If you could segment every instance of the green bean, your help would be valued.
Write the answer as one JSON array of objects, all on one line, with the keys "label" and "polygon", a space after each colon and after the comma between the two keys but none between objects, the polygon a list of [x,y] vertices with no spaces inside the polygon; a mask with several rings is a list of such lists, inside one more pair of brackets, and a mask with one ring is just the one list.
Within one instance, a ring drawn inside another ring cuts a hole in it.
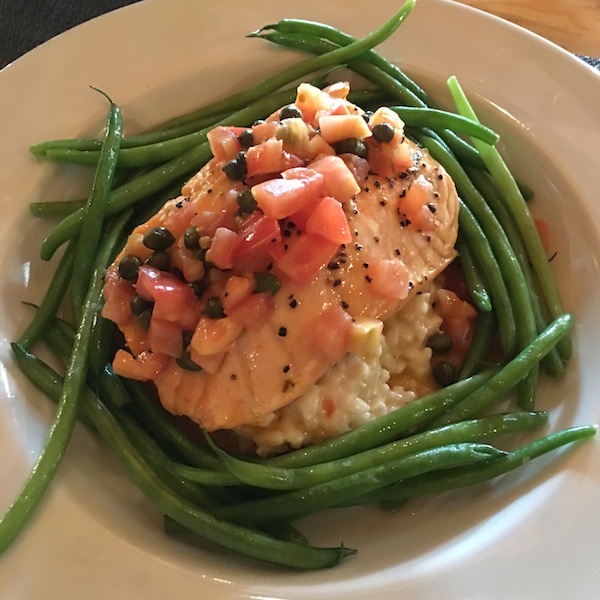
[{"label": "green bean", "polygon": [[[220,125],[237,126],[245,126],[260,118],[267,116],[285,104],[293,102],[296,95],[296,88],[281,91],[260,99],[234,113],[229,114],[220,120],[213,122],[210,126],[186,135],[146,145],[123,149],[119,154],[118,166],[127,168],[148,166],[174,159],[193,147],[206,142],[207,134],[215,127]],[[52,161],[73,163],[90,166],[97,165],[99,152],[95,150],[74,150],[66,148],[51,149],[46,150],[44,157]]]},{"label": "green bean", "polygon": [[527,464],[532,460],[568,444],[579,443],[595,435],[598,427],[590,425],[575,427],[551,434],[524,445],[510,452],[505,456],[493,460],[488,463],[459,468],[442,473],[433,473],[400,482],[381,491],[377,498],[372,496],[371,500],[381,500],[383,506],[389,509],[393,509],[408,498],[442,493],[448,491],[470,486],[487,481]]},{"label": "green bean", "polygon": [[0,520],[0,552],[7,548],[24,526],[43,496],[59,465],[66,448],[76,422],[80,395],[84,385],[88,353],[88,345],[95,305],[101,290],[106,259],[116,241],[116,238],[125,222],[122,218],[114,229],[113,234],[105,240],[99,254],[91,285],[85,299],[81,320],[75,339],[73,350],[66,372],[65,379],[58,406],[47,440],[30,474],[16,498]]},{"label": "green bean", "polygon": [[[343,558],[356,551],[342,547],[336,548],[321,548],[281,541],[240,526],[217,519],[170,488],[152,469],[129,439],[114,417],[101,401],[86,388],[82,397],[82,407],[108,445],[117,456],[141,491],[164,513],[205,539],[253,558],[302,569],[313,569],[334,566]],[[62,385],[61,378],[44,363],[15,344],[13,348],[19,365],[25,374],[47,394],[57,396]]]},{"label": "green bean", "polygon": [[48,290],[29,325],[19,338],[18,343],[26,349],[30,349],[43,332],[49,322],[57,312],[63,300],[70,282],[75,256],[74,252],[76,243],[72,242],[67,247],[58,265],[50,283]]},{"label": "green bean", "polygon": [[89,286],[91,274],[93,270],[101,234],[105,211],[118,159],[122,134],[122,116],[119,107],[102,92],[111,104],[106,124],[106,135],[100,151],[96,169],[90,193],[86,205],[83,209],[81,231],[76,243],[76,249],[77,259],[74,264],[71,285],[71,308],[76,323],[80,320],[82,308]]},{"label": "green bean", "polygon": [[490,365],[488,357],[496,328],[496,319],[492,312],[479,312],[477,318],[469,350],[461,368],[458,378],[463,379],[470,376],[479,371],[482,367]]},{"label": "green bean", "polygon": [[330,440],[277,457],[266,460],[265,464],[284,467],[294,467],[307,466],[352,455],[396,439],[406,432],[411,431],[420,424],[437,416],[483,385],[496,372],[494,368],[422,397],[390,413]]},{"label": "green bean", "polygon": [[[509,213],[503,201],[498,195],[493,182],[487,174],[473,169],[468,169],[467,174],[493,211],[506,234],[525,278],[538,331],[542,331],[547,326],[547,322],[544,316],[528,259],[519,234]],[[545,358],[543,363],[550,374],[557,375],[564,375],[565,365],[556,348],[551,351]]]},{"label": "green bean", "polygon": [[171,415],[157,403],[156,398],[151,397],[142,384],[132,380],[126,380],[125,384],[138,408],[146,426],[153,434],[156,440],[162,440],[171,445],[194,466],[206,469],[220,469],[220,464],[216,457],[190,440],[173,422]]},{"label": "green bean", "polygon": [[[109,216],[117,213],[151,194],[159,191],[193,170],[197,170],[211,158],[211,152],[208,143],[204,143],[186,152],[181,156],[155,168],[132,180],[125,183],[111,192],[107,207],[106,215]],[[59,246],[68,240],[78,235],[81,225],[83,211],[80,209],[66,217],[52,230],[42,244],[41,255],[42,260],[49,260]]]},{"label": "green bean", "polygon": [[294,468],[284,468],[240,460],[215,448],[217,454],[225,467],[241,482],[258,487],[276,490],[290,490],[303,488],[323,483],[397,460],[418,452],[440,446],[446,446],[452,444],[483,441],[492,436],[500,435],[539,426],[547,421],[547,413],[522,413],[495,415],[481,419],[462,422],[427,431],[347,457],[306,467]]},{"label": "green bean", "polygon": [[[329,25],[295,19],[283,19],[278,22],[266,25],[259,30],[253,33],[248,37],[262,37],[263,32],[270,29],[283,33],[296,34],[300,37],[306,37],[310,36],[327,40],[341,47],[347,46],[356,42],[355,38]],[[369,61],[379,69],[395,79],[418,99],[420,104],[432,106],[433,104],[427,93],[398,67],[373,50],[369,50],[360,55],[361,59]]]},{"label": "green bean", "polygon": [[478,310],[489,313],[492,309],[492,304],[481,275],[480,271],[473,258],[469,247],[461,237],[459,231],[459,237],[456,244],[462,269],[470,292],[470,296]]},{"label": "green bean", "polygon": [[469,418],[480,413],[492,405],[500,396],[508,391],[530,371],[532,367],[542,359],[557,343],[567,332],[572,325],[573,317],[571,313],[565,313],[553,322],[511,361],[500,370],[496,375],[492,376],[485,386],[475,391],[444,414],[432,421],[431,426],[436,427]]},{"label": "green bean", "polygon": [[500,268],[489,243],[480,225],[464,202],[460,199],[459,226],[462,232],[463,239],[467,241],[486,281],[492,300],[499,326],[500,336],[505,357],[511,357],[515,349],[516,325],[513,309]]},{"label": "green bean", "polygon": [[238,504],[216,508],[214,512],[217,517],[248,524],[293,519],[327,508],[398,481],[427,472],[480,461],[487,461],[506,453],[486,444],[470,443],[459,443],[427,449],[408,456],[306,488],[286,492],[279,495]]},{"label": "green bean", "polygon": [[[477,149],[494,179],[498,182],[507,206],[514,219],[526,248],[534,271],[536,275],[551,317],[555,319],[563,313],[562,305],[542,243],[533,219],[516,182],[496,148],[474,139],[473,144]],[[477,117],[455,77],[451,77],[447,83],[459,113],[478,122]],[[557,347],[564,360],[568,359],[571,353],[571,343],[570,336],[565,336],[560,342]]]},{"label": "green bean", "polygon": [[32,202],[29,206],[31,214],[37,217],[41,218],[64,217],[79,209],[83,208],[86,204],[86,200],[70,200],[66,201],[52,201]]},{"label": "green bean", "polygon": [[[505,231],[500,225],[495,215],[471,181],[464,170],[452,154],[445,152],[443,146],[439,144],[431,147],[432,155],[442,162],[454,181],[462,200],[467,204],[480,225],[496,258],[506,289],[515,320],[519,325],[515,332],[518,349],[524,348],[537,335],[537,330],[533,308],[530,301],[530,292],[527,286],[527,281]],[[518,405],[525,410],[531,410],[534,405],[535,390],[537,382],[538,366],[536,365],[529,375],[518,386]],[[499,321],[502,329],[502,322],[499,316]]]},{"label": "green bean", "polygon": [[[346,65],[355,72],[376,85],[382,90],[391,95],[394,100],[413,106],[420,106],[422,101],[411,91],[400,83],[392,76],[370,63],[359,58],[353,58],[346,61]],[[322,56],[334,51],[340,47],[325,40],[317,39],[300,34],[283,34],[276,32],[253,35],[251,37],[259,37],[280,45]]]},{"label": "green bean", "polygon": [[173,472],[182,479],[207,486],[237,486],[242,484],[241,480],[225,469],[213,469],[194,467],[177,463],[173,463],[172,468]]}]

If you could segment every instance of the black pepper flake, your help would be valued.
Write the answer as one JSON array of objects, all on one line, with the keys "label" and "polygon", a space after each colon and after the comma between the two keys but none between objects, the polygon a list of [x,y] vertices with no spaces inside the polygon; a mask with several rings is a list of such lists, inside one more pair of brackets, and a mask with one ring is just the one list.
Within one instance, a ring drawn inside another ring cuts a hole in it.
[{"label": "black pepper flake", "polygon": [[237,378],[237,376],[234,372],[230,377],[232,381],[235,381]]},{"label": "black pepper flake", "polygon": [[287,334],[287,328],[282,326],[282,327],[279,328],[278,335],[281,337],[285,337]]},{"label": "black pepper flake", "polygon": [[181,209],[183,206],[183,201],[178,201],[180,202],[177,202],[175,206],[177,207],[175,208]]},{"label": "black pepper flake", "polygon": [[399,198],[403,198],[405,197],[407,192],[407,188],[403,188],[402,192],[400,193]]},{"label": "black pepper flake", "polygon": [[374,236],[373,239],[375,243],[379,243],[379,238],[378,236]]},{"label": "black pepper flake", "polygon": [[284,393],[288,391],[290,389],[295,387],[295,383],[294,381],[290,379],[286,379],[283,386],[283,391]]},{"label": "black pepper flake", "polygon": [[356,215],[358,214],[358,210],[355,206],[353,209],[353,214]]},{"label": "black pepper flake", "polygon": [[266,268],[266,271],[271,271],[273,268],[273,264],[272,262],[268,264]]},{"label": "black pepper flake", "polygon": [[381,202],[379,203],[382,207],[387,205],[387,201],[385,200],[381,200],[383,201],[379,201]]},{"label": "black pepper flake", "polygon": [[330,270],[336,270],[340,268],[340,267],[339,263],[331,262],[326,267]]},{"label": "black pepper flake", "polygon": [[363,266],[364,268],[368,268],[369,267],[369,263],[365,262],[364,261]]},{"label": "black pepper flake", "polygon": [[434,204],[433,203],[429,203],[427,206],[431,213],[435,213],[436,212],[436,208]]},{"label": "black pepper flake", "polygon": [[556,257],[558,253],[556,250],[550,257],[549,256],[548,262],[552,262]]},{"label": "black pepper flake", "polygon": [[211,194],[213,191],[212,187],[211,189],[210,187],[207,191],[208,194]]},{"label": "black pepper flake", "polygon": [[362,250],[362,246],[360,244],[356,243],[355,246],[356,250],[358,251]]},{"label": "black pepper flake", "polygon": [[366,274],[365,279],[368,283],[371,283],[372,282],[372,278],[368,275],[367,276]]},{"label": "black pepper flake", "polygon": [[438,176],[439,181],[440,180],[443,180],[444,177],[443,174],[440,173]]},{"label": "black pepper flake", "polygon": [[286,244],[284,246],[284,251],[287,251],[289,246]]},{"label": "black pepper flake", "polygon": [[289,306],[293,309],[297,307],[298,303],[297,299],[293,298],[292,297],[289,303]]},{"label": "black pepper flake", "polygon": [[365,189],[365,192],[369,193],[370,189],[369,186],[365,186],[364,191]]},{"label": "black pepper flake", "polygon": [[290,229],[295,228],[296,226],[295,222],[291,221],[288,221],[287,226]]},{"label": "black pepper flake", "polygon": [[342,282],[341,279],[335,279],[333,282],[333,287],[337,287],[337,286],[341,285]]},{"label": "black pepper flake", "polygon": [[380,181],[378,180],[377,179],[374,183],[374,186],[378,189],[380,189],[381,185]]},{"label": "black pepper flake", "polygon": [[408,286],[409,290],[412,290],[414,287],[414,283],[411,281],[409,281]]},{"label": "black pepper flake", "polygon": [[282,235],[285,237],[291,237],[292,233],[289,229],[285,229],[282,231]]},{"label": "black pepper flake", "polygon": [[397,247],[395,250],[395,254],[398,256],[400,256],[400,254],[401,254],[399,249]]},{"label": "black pepper flake", "polygon": [[288,365],[285,365],[282,370],[284,372],[282,373],[286,373],[289,372],[290,368],[290,367],[289,363]]},{"label": "black pepper flake", "polygon": [[342,308],[346,310],[349,308],[349,304],[346,301],[342,300],[341,303]]}]

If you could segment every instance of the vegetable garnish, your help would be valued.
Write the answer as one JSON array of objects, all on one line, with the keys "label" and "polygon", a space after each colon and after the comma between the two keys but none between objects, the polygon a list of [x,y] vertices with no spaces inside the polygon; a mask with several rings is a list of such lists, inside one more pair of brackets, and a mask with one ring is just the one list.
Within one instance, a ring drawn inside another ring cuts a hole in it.
[{"label": "vegetable garnish", "polygon": [[[249,36],[314,54],[253,87],[135,136],[121,137],[121,112],[111,100],[106,138],[40,142],[31,151],[42,159],[94,166],[97,174],[88,200],[31,205],[34,215],[63,218],[42,244],[43,260],[68,243],[51,285],[29,327],[12,346],[16,362],[26,376],[59,406],[48,441],[28,481],[0,522],[0,551],[6,549],[26,524],[57,469],[78,417],[104,439],[139,488],[165,516],[165,530],[169,535],[196,536],[256,559],[300,569],[330,568],[356,551],[343,547],[311,547],[291,521],[323,509],[376,502],[395,510],[408,498],[456,489],[492,479],[548,452],[593,437],[596,427],[582,426],[552,433],[509,451],[491,445],[496,436],[532,430],[547,423],[548,413],[534,410],[539,365],[554,377],[566,371],[573,315],[564,311],[535,222],[515,181],[495,147],[499,136],[479,121],[457,81],[451,77],[449,87],[459,114],[439,110],[419,86],[373,49],[400,27],[416,2],[409,0],[393,17],[361,41],[328,25],[289,19],[270,24]],[[345,81],[323,81],[322,71],[343,64],[373,85],[352,91]],[[42,343],[68,366],[58,374],[32,352]],[[72,307],[69,319],[58,318],[67,293]],[[418,367],[419,376],[394,367],[401,361]],[[415,322],[422,332],[419,341],[409,341]],[[352,385],[372,390],[366,399]],[[184,428],[172,415],[189,417]],[[319,79],[297,84],[314,73]]]}]

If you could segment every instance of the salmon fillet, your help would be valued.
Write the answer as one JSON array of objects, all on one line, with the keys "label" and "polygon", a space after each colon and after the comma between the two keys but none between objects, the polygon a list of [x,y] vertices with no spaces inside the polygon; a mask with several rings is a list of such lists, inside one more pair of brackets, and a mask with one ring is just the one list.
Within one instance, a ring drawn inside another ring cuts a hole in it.
[{"label": "salmon fillet", "polygon": [[[308,284],[301,284],[279,268],[275,258],[266,269],[279,280],[281,288],[268,299],[268,316],[255,325],[237,327],[227,348],[198,370],[187,369],[173,356],[162,356],[152,375],[138,377],[153,380],[164,408],[176,415],[185,415],[209,431],[259,423],[265,416],[293,401],[324,375],[341,356],[328,350],[330,338],[338,333],[336,327],[328,328],[330,308],[349,316],[343,323],[365,318],[385,321],[455,258],[459,204],[454,184],[444,169],[421,148],[402,136],[404,168],[375,168],[369,160],[368,171],[355,177],[358,191],[341,203],[352,240],[337,246],[333,255]],[[138,361],[149,354],[160,355],[160,349],[152,347],[150,335],[133,313],[122,305],[136,293],[136,283],[124,282],[119,273],[119,263],[126,255],[135,255],[143,262],[153,253],[143,243],[144,234],[156,227],[167,227],[177,241],[168,249],[180,281],[193,282],[193,269],[201,269],[193,252],[185,247],[183,234],[209,214],[220,214],[233,230],[241,227],[236,198],[248,181],[234,181],[222,171],[227,159],[216,156],[183,187],[182,196],[167,203],[152,219],[137,228],[107,273],[105,316],[114,320],[123,332],[130,352]],[[233,264],[231,268],[211,270],[211,289],[192,302],[190,322],[203,313],[208,297],[222,290],[229,276],[248,277],[248,271]],[[430,217],[426,227],[417,227],[403,211],[403,198],[410,196],[412,186],[424,188]],[[355,115],[363,112],[348,103],[338,85],[329,94],[320,91],[319,101],[329,107],[330,112]],[[384,278],[398,269],[407,279],[405,293],[388,292],[382,284],[382,264]],[[279,220],[284,242],[303,233],[289,216]],[[302,110],[312,137],[323,134],[315,124],[316,116]],[[369,139],[371,155],[385,145]],[[200,235],[200,244],[211,245],[211,235]],[[311,161],[304,158],[304,164],[310,169]]]}]

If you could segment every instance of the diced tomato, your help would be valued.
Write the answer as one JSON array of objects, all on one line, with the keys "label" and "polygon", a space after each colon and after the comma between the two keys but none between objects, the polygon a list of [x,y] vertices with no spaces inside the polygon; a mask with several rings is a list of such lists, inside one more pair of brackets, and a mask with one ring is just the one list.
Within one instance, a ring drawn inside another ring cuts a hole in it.
[{"label": "diced tomato", "polygon": [[271,138],[275,136],[275,133],[278,123],[277,121],[266,121],[261,123],[260,123],[253,126],[252,129],[254,144],[260,144]]},{"label": "diced tomato", "polygon": [[227,351],[232,343],[236,340],[242,330],[242,326],[238,323],[228,317],[213,319],[203,315],[199,320],[191,340],[190,345],[194,352],[202,356],[208,356]]},{"label": "diced tomato", "polygon": [[243,300],[250,296],[254,290],[255,284],[254,279],[249,277],[243,277],[235,275],[231,275],[225,284],[224,291],[222,297],[222,303],[225,314],[230,315],[231,311]]},{"label": "diced tomato", "polygon": [[369,163],[366,159],[357,156],[356,154],[345,153],[338,156],[343,160],[347,167],[354,177],[355,180],[359,186],[363,183],[370,170]]},{"label": "diced tomato", "polygon": [[198,319],[200,311],[200,305],[191,288],[179,279],[170,274],[145,265],[139,269],[137,282],[135,286],[138,294],[143,298],[154,302],[153,317],[181,325],[184,329],[193,329]]},{"label": "diced tomato", "polygon": [[135,293],[133,285],[128,281],[121,278],[116,269],[111,267],[107,270],[103,292],[105,301],[102,311],[103,317],[112,321],[118,325],[123,324],[132,317],[130,302]]},{"label": "diced tomato", "polygon": [[328,308],[311,323],[310,334],[312,342],[319,351],[329,362],[336,362],[347,353],[351,327],[352,329],[352,317],[339,306],[333,305]]},{"label": "diced tomato", "polygon": [[206,259],[218,268],[223,270],[233,268],[235,252],[239,241],[237,233],[225,227],[219,227],[215,232],[210,246],[206,254]]},{"label": "diced tomato", "polygon": [[403,197],[399,198],[398,205],[400,210],[415,228],[426,230],[431,229],[435,223],[435,218],[433,213],[429,206],[433,198],[432,194],[433,186],[423,175],[419,175],[412,183]]},{"label": "diced tomato", "polygon": [[308,160],[313,160],[324,156],[336,154],[334,148],[325,141],[320,134],[316,134],[308,141],[306,156]]},{"label": "diced tomato", "polygon": [[309,169],[297,168],[282,172],[283,178],[272,179],[259,184],[252,187],[252,194],[261,210],[268,216],[275,219],[283,219],[310,204],[315,204],[320,195],[323,185],[323,175]]},{"label": "diced tomato", "polygon": [[462,355],[466,354],[470,346],[477,315],[476,309],[468,302],[462,299],[455,293],[447,289],[439,289],[436,294],[436,306],[443,321],[440,328],[452,338],[452,352]]},{"label": "diced tomato", "polygon": [[534,218],[534,222],[542,243],[544,249],[547,255],[550,250],[550,241],[549,228],[548,224],[545,220],[538,218]]},{"label": "diced tomato", "polygon": [[357,183],[352,173],[348,168],[344,161],[338,156],[325,156],[310,163],[308,167],[322,174],[324,178],[323,189],[322,194],[336,198],[339,202],[345,202],[361,191],[360,187]]},{"label": "diced tomato", "polygon": [[305,233],[307,222],[313,211],[314,207],[310,205],[301,210],[294,213],[290,215],[289,220],[293,222],[296,227]]},{"label": "diced tomato", "polygon": [[[218,161],[226,161],[234,159],[238,153],[242,149],[236,133],[232,128],[219,126],[207,133],[207,139],[214,157]],[[240,128],[242,132],[244,128]]]},{"label": "diced tomato", "polygon": [[237,268],[242,271],[246,270],[255,272],[264,270],[272,260],[270,251],[274,248],[282,245],[282,236],[279,223],[276,219],[266,216],[260,211],[255,211],[245,219],[238,232],[239,242],[235,251],[234,263]]},{"label": "diced tomato", "polygon": [[349,138],[357,138],[361,139],[371,137],[372,133],[366,121],[359,115],[336,114],[319,117],[319,126],[321,134],[325,141],[331,144]]},{"label": "diced tomato", "polygon": [[252,294],[245,298],[234,307],[228,314],[231,319],[242,326],[251,330],[258,330],[269,320],[274,308],[273,295],[269,292],[262,292]]},{"label": "diced tomato", "polygon": [[338,81],[333,83],[326,87],[326,88],[322,91],[332,98],[346,99],[350,91],[350,84],[346,81]]},{"label": "diced tomato", "polygon": [[436,304],[440,313],[442,318],[451,317],[471,318],[475,319],[477,315],[476,309],[467,301],[462,299],[454,292],[450,290],[442,288],[437,291],[436,298]]},{"label": "diced tomato", "polygon": [[278,174],[287,169],[304,165],[303,160],[295,155],[283,150],[283,141],[271,138],[264,142],[251,147],[246,151],[247,177],[254,177],[258,175],[269,174]]},{"label": "diced tomato", "polygon": [[288,250],[280,260],[276,263],[278,268],[290,281],[302,287],[310,284],[317,275],[331,260],[338,250],[339,244],[330,241],[318,235],[304,233],[291,241]]},{"label": "diced tomato", "polygon": [[113,369],[116,374],[124,377],[141,381],[150,381],[155,379],[168,365],[170,358],[164,355],[151,352],[143,352],[136,357],[120,348],[117,352],[113,361]]},{"label": "diced tomato", "polygon": [[407,297],[409,290],[409,273],[407,268],[401,260],[392,260],[386,259],[374,258],[369,260],[368,264],[367,275],[370,279],[371,290],[375,293],[384,297],[398,299],[403,299]]},{"label": "diced tomato", "polygon": [[321,110],[328,110],[331,103],[331,97],[320,89],[307,83],[301,83],[298,87],[295,104],[302,113],[305,121],[311,125],[316,126],[315,117],[316,113]]},{"label": "diced tomato", "polygon": [[346,216],[339,201],[329,196],[322,199],[314,209],[312,213],[308,218],[306,225],[306,231],[310,234],[316,234],[338,245],[352,241],[352,237]]},{"label": "diced tomato", "polygon": [[178,242],[178,247],[171,251],[172,265],[181,271],[186,281],[193,282],[202,279],[205,273],[204,265],[202,261],[198,259],[196,252],[189,249],[185,248],[181,242]]},{"label": "diced tomato", "polygon": [[407,171],[413,164],[413,159],[409,144],[402,142],[396,145],[393,151],[391,160],[393,169],[396,171]]},{"label": "diced tomato", "polygon": [[179,324],[160,319],[153,316],[150,321],[148,333],[148,338],[150,347],[153,352],[163,354],[173,358],[180,357],[183,351],[182,328]]},{"label": "diced tomato", "polygon": [[379,107],[373,114],[369,119],[369,125],[372,127],[378,124],[383,123],[388,123],[393,127],[398,129],[403,130],[404,124],[403,122],[396,112],[387,107]]}]

